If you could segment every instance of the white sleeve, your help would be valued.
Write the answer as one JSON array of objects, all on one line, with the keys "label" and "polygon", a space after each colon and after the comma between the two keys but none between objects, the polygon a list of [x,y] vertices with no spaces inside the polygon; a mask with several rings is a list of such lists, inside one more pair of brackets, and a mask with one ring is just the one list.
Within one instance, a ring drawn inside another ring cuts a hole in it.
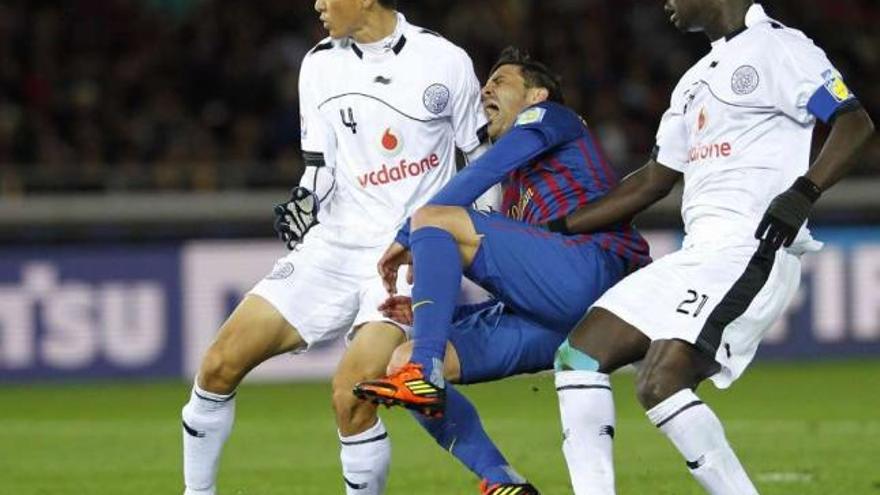
[{"label": "white sleeve", "polygon": [[655,160],[660,164],[682,173],[688,157],[688,135],[682,108],[675,108],[674,103],[662,116],[656,136]]},{"label": "white sleeve", "polygon": [[335,182],[334,168],[335,156],[335,136],[332,129],[322,117],[318,109],[318,96],[314,90],[314,86],[318,81],[318,77],[314,70],[314,64],[308,60],[308,54],[301,67],[299,82],[299,97],[301,128],[301,147],[306,167],[298,185],[315,192],[322,203],[327,199],[334,190]]},{"label": "white sleeve", "polygon": [[455,135],[456,146],[465,153],[469,153],[479,146],[482,140],[480,134],[488,122],[483,110],[480,97],[481,87],[475,74],[472,62],[469,56],[462,51],[456,73],[453,77],[457,79],[455,84],[451,112],[452,124]]},{"label": "white sleeve", "polygon": [[771,68],[773,80],[771,86],[772,96],[780,112],[803,124],[811,124],[816,117],[809,107],[810,99],[821,89],[827,85],[832,90],[835,84],[843,84],[840,74],[831,63],[824,52],[807,38],[790,40],[780,40],[779,49],[774,51],[778,58]]},{"label": "white sleeve", "polygon": [[308,155],[326,155],[330,154],[331,146],[335,146],[332,136],[333,132],[321,116],[318,107],[320,103],[318,94],[315,89],[320,77],[316,72],[314,62],[308,59],[312,55],[307,55],[301,66],[298,86],[299,94],[301,141],[301,149],[308,161]]}]

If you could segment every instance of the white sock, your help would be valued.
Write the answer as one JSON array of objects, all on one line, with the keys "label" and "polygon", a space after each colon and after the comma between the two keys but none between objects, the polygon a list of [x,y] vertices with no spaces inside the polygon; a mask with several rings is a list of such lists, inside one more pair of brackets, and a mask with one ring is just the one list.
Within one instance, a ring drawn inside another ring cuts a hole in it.
[{"label": "white sock", "polygon": [[757,495],[758,493],[727,441],[722,425],[711,409],[705,404],[688,388],[676,393],[647,412],[649,418],[672,442],[685,458],[692,474],[708,493],[714,495]]},{"label": "white sock", "polygon": [[575,495],[611,495],[615,494],[613,458],[613,442],[615,423],[615,411],[609,376],[603,373],[576,370],[574,371],[558,371],[555,375],[555,383],[558,394],[563,432],[563,449]]},{"label": "white sock", "polygon": [[235,410],[235,392],[228,395],[215,394],[203,390],[195,383],[189,401],[182,410],[183,428],[183,441],[184,479],[186,487],[185,495],[214,495],[220,456],[224,445],[232,429]]},{"label": "white sock", "polygon": [[362,433],[346,437],[340,435],[341,452],[340,456],[342,464],[346,495],[380,495],[384,493],[391,461],[391,443],[383,423],[380,418],[375,425]]}]

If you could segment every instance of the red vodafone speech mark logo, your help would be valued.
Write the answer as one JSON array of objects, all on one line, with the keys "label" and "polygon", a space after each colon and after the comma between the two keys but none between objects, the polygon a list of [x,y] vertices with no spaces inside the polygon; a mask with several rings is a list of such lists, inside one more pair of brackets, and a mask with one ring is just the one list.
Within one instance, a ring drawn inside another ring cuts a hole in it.
[{"label": "red vodafone speech mark logo", "polygon": [[402,138],[390,128],[387,128],[381,137],[380,142],[382,152],[388,155],[396,155],[402,147]]}]

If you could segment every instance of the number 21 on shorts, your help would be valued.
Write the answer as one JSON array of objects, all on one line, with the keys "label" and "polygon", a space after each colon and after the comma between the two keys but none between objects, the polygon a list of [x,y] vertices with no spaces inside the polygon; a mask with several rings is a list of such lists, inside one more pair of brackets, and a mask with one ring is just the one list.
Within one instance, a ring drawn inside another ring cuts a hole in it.
[{"label": "number 21 on shorts", "polygon": [[696,318],[701,312],[708,300],[708,296],[705,294],[701,294],[694,290],[688,290],[687,292],[688,296],[677,307],[676,312]]}]

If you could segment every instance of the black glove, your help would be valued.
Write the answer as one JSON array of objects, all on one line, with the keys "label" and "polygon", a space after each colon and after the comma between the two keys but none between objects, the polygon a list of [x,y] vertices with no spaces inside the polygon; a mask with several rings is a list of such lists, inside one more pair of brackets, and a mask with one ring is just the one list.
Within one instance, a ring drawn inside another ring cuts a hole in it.
[{"label": "black glove", "polygon": [[789,247],[795,239],[799,230],[806,220],[811,210],[813,204],[821,195],[821,189],[809,179],[803,176],[798,178],[790,188],[774,198],[768,207],[755,233],[755,237],[775,250],[782,246]]},{"label": "black glove", "polygon": [[554,233],[558,233],[564,235],[571,235],[572,233],[569,229],[567,224],[566,217],[562,216],[551,220],[544,224],[542,224],[539,226],[546,230]]},{"label": "black glove", "polygon": [[290,197],[285,203],[275,204],[274,211],[276,218],[273,227],[288,249],[293,249],[296,244],[300,243],[306,234],[313,226],[318,224],[317,217],[320,205],[319,199],[313,192],[306,188],[299,186],[292,189]]}]

